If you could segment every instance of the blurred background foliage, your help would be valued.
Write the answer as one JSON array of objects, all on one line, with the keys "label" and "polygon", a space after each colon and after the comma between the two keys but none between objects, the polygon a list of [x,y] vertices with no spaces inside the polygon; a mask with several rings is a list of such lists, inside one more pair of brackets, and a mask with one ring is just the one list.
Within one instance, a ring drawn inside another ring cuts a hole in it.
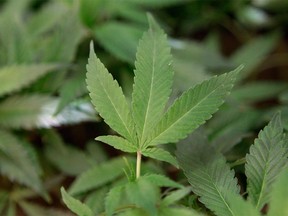
[{"label": "blurred background foliage", "polygon": [[[100,119],[89,101],[85,81],[85,76],[89,42],[93,39],[97,54],[122,87],[126,95],[130,95],[133,82],[133,67],[138,40],[148,27],[146,15],[149,11],[167,32],[174,59],[175,79],[173,93],[174,97],[194,85],[214,75],[229,71],[241,64],[246,65],[235,88],[221,109],[205,126],[210,142],[235,165],[240,163],[257,133],[268,121],[276,110],[281,110],[284,127],[288,128],[288,1],[280,0],[139,0],[0,0],[0,191],[0,214],[9,216],[18,215],[36,216],[47,215],[60,216],[71,215],[61,204],[60,185],[71,186],[70,191],[81,198],[97,213],[104,211],[103,200],[110,184],[117,185],[126,178],[121,169],[127,165],[118,152],[93,140],[97,135],[113,133]],[[143,169],[166,174],[175,180],[181,180],[178,170],[166,164],[147,160]],[[193,195],[188,195],[184,201],[189,206],[200,209]],[[83,188],[79,187],[95,175],[101,173],[102,178]],[[134,164],[134,158],[128,158],[130,163]],[[239,165],[238,176],[243,172]],[[173,152],[173,146],[168,149]]]}]

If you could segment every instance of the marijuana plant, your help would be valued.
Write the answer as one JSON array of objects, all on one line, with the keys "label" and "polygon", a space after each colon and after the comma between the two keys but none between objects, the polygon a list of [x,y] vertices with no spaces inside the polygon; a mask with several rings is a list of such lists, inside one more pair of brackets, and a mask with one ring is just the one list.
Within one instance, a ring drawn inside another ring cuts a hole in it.
[{"label": "marijuana plant", "polygon": [[[203,134],[195,133],[187,140],[183,143],[179,143],[176,155],[179,162],[180,166],[184,171],[192,187],[192,191],[200,197],[200,201],[209,209],[219,216],[234,215],[245,215],[258,216],[265,205],[271,202],[271,211],[275,211],[275,202],[271,201],[272,197],[276,198],[272,191],[275,181],[279,174],[287,165],[287,143],[281,122],[280,114],[278,113],[273,118],[267,126],[259,133],[258,137],[250,148],[249,152],[246,156],[245,173],[247,177],[248,186],[247,187],[248,199],[244,202],[243,198],[239,195],[240,188],[235,177],[235,173],[226,162],[224,156],[217,151],[208,141]],[[269,210],[268,215],[273,215]]]},{"label": "marijuana plant", "polygon": [[[211,78],[185,92],[166,110],[167,103],[171,92],[173,76],[172,58],[166,36],[151,16],[149,16],[149,30],[143,34],[137,49],[135,67],[135,74],[131,106],[126,99],[121,88],[95,54],[92,42],[90,46],[90,54],[87,67],[87,84],[91,99],[98,113],[110,127],[120,135],[98,136],[96,140],[104,142],[122,151],[136,154],[136,174],[130,178],[130,182],[123,186],[113,187],[107,195],[106,204],[107,215],[112,215],[114,210],[120,202],[119,198],[124,190],[129,201],[142,208],[152,216],[158,212],[174,210],[163,208],[156,209],[157,197],[154,186],[179,187],[179,185],[164,176],[152,174],[141,176],[141,166],[142,156],[148,157],[167,162],[179,166],[174,157],[167,151],[159,147],[160,144],[174,143],[184,138],[211,117],[212,115],[224,101],[225,97],[230,91],[241,67],[232,72]],[[74,212],[80,215],[92,215],[87,207],[76,201],[62,189],[64,201]],[[82,191],[87,185],[88,176],[101,179],[101,174],[95,175],[88,172],[73,185],[70,192]],[[149,193],[151,196],[145,198],[145,193]],[[90,178],[91,182],[95,180]]]}]

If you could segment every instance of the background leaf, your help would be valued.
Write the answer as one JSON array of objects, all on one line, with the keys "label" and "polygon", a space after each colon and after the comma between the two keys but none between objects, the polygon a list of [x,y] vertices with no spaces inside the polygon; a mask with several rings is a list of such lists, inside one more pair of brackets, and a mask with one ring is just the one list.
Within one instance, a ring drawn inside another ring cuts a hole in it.
[{"label": "background leaf", "polygon": [[271,196],[271,201],[269,207],[268,216],[281,215],[287,215],[288,211],[287,202],[288,202],[287,195],[288,190],[287,186],[288,176],[287,168],[285,168],[279,175],[275,181],[272,187]]},{"label": "background leaf", "polygon": [[7,176],[12,181],[16,181],[21,184],[23,184],[31,188],[40,194],[46,196],[42,182],[40,178],[39,167],[38,161],[35,160],[35,158],[31,158],[29,153],[29,149],[27,150],[21,140],[20,140],[12,134],[6,131],[0,130],[0,170],[2,174]]},{"label": "background leaf", "polygon": [[59,66],[51,64],[38,64],[40,65],[34,64],[36,65],[17,65],[2,67],[0,70],[0,78],[1,82],[0,93],[1,96],[21,89],[27,86],[42,76],[53,70],[57,69]]},{"label": "background leaf", "polygon": [[239,194],[239,187],[236,179],[234,176],[234,171],[230,170],[229,166],[226,162],[224,157],[216,151],[210,146],[205,138],[199,132],[191,134],[188,141],[183,141],[177,145],[177,150],[176,155],[180,166],[184,171],[184,173],[192,187],[193,192],[201,197],[198,199],[208,208],[213,211],[217,215],[221,216],[223,215],[227,216],[229,215],[233,216],[235,213],[230,207],[228,194]]},{"label": "background leaf", "polygon": [[270,200],[270,193],[272,185],[282,168],[287,165],[287,153],[286,140],[284,140],[283,128],[281,122],[280,115],[278,112],[273,118],[269,124],[260,132],[257,139],[255,139],[254,144],[250,148],[249,152],[246,156],[245,173],[247,177],[247,190],[249,195],[248,198],[259,210]]},{"label": "background leaf", "polygon": [[190,133],[210,118],[213,113],[217,111],[218,107],[223,103],[224,98],[230,91],[233,86],[233,82],[234,82],[239,71],[243,67],[238,67],[235,71],[207,80],[182,94],[174,103],[168,110],[156,127],[149,139],[146,145],[151,145],[164,144],[168,143],[175,142],[186,137]]},{"label": "background leaf", "polygon": [[79,216],[93,216],[93,213],[90,208],[86,205],[82,203],[78,200],[77,200],[68,194],[62,186],[61,191],[62,197],[64,201],[68,208]]},{"label": "background leaf", "polygon": [[113,159],[100,165],[96,165],[90,169],[78,176],[69,189],[69,193],[73,194],[71,195],[83,193],[101,186],[110,182],[114,180],[123,174],[125,174],[123,170],[125,166],[124,160],[121,158],[115,158]]}]

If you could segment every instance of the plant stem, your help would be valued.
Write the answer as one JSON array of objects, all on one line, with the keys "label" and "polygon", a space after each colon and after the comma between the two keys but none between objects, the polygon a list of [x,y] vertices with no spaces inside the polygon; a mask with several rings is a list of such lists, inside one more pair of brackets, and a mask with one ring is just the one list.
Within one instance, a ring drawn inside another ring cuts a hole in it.
[{"label": "plant stem", "polygon": [[137,180],[140,176],[141,170],[141,160],[142,154],[141,156],[141,151],[137,151],[137,155],[136,170],[136,178]]}]

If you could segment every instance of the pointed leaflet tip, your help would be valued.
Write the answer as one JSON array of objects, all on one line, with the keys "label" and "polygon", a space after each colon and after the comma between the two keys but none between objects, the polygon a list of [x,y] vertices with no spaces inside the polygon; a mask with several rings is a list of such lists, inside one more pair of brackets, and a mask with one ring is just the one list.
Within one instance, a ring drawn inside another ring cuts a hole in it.
[{"label": "pointed leaflet tip", "polygon": [[147,17],[149,25],[149,29],[153,31],[160,31],[161,29],[159,25],[154,18],[151,13],[147,13]]},{"label": "pointed leaflet tip", "polygon": [[94,54],[95,56],[94,44],[92,40],[91,40],[90,44],[90,48],[89,57],[90,57]]}]

